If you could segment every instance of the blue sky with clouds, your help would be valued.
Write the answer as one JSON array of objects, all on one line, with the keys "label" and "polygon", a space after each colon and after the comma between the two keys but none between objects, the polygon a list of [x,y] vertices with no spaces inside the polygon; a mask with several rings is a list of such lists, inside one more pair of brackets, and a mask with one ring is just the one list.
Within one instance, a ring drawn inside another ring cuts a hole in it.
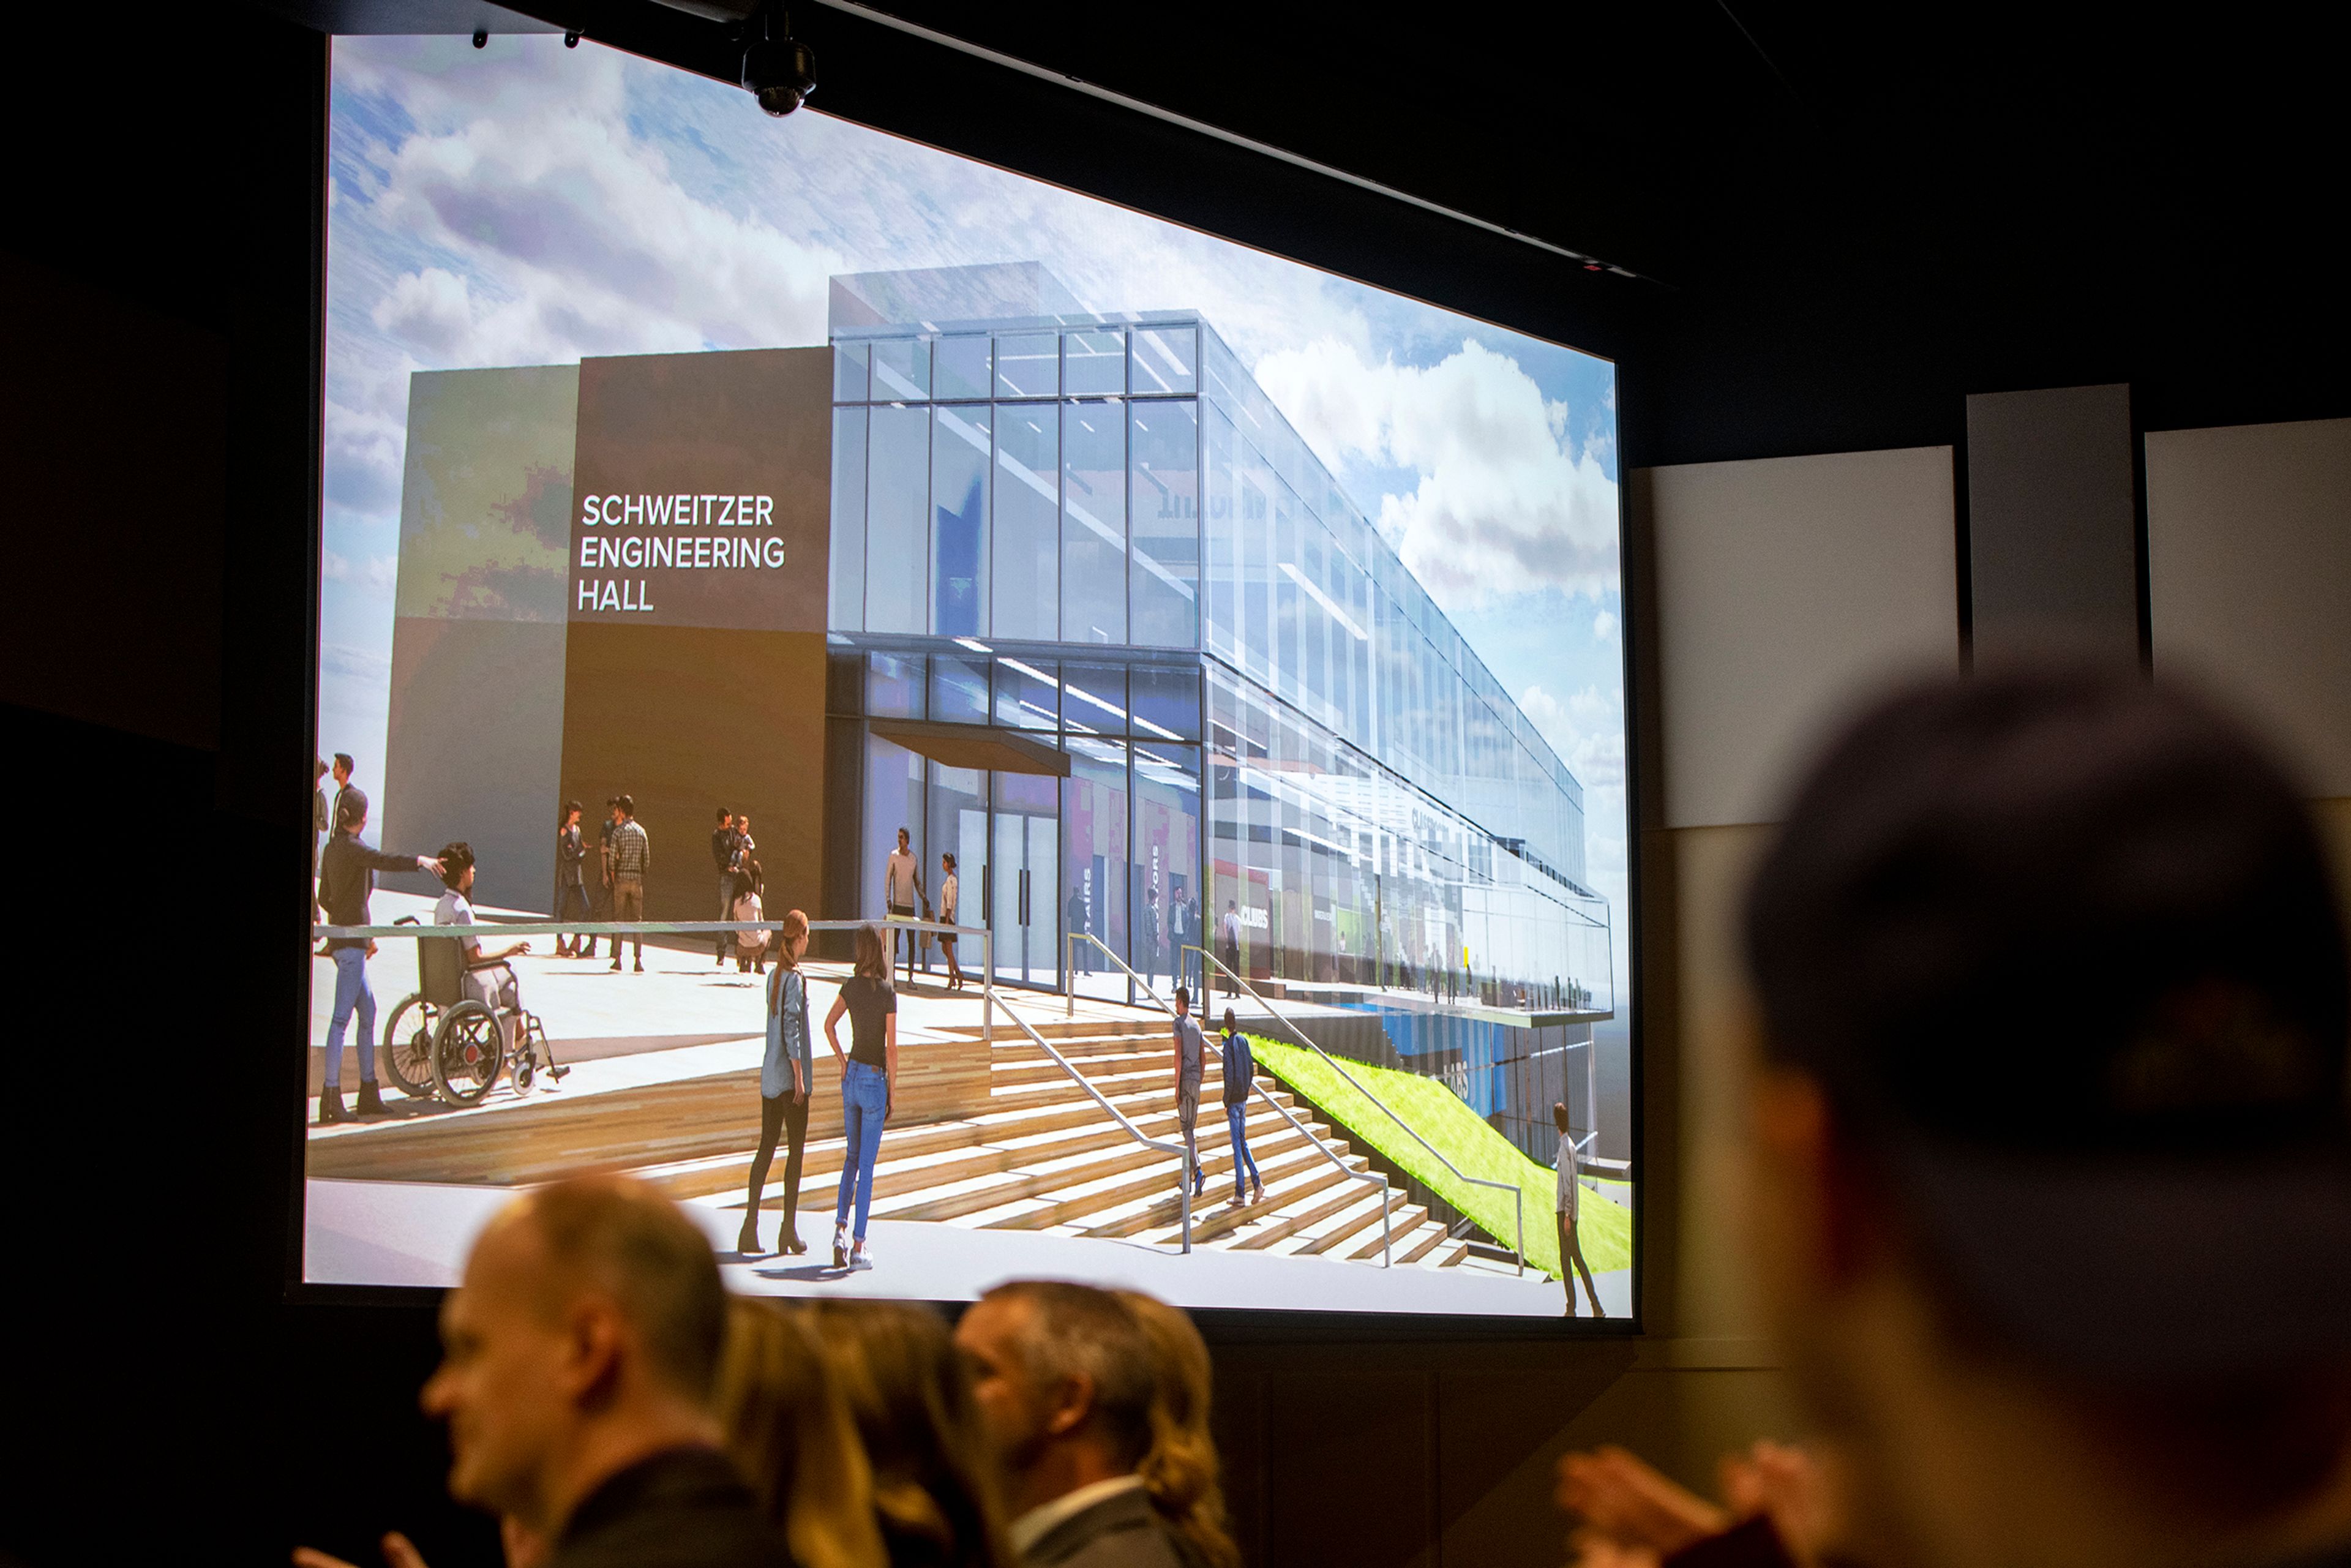
[{"label": "blue sky with clouds", "polygon": [[1614,368],[1606,361],[812,111],[772,120],[736,89],[583,43],[500,37],[477,52],[465,38],[340,38],[335,43],[329,173],[324,564],[319,741],[381,779],[408,374],[415,370],[572,362],[582,355],[818,344],[825,340],[827,279],[836,272],[1033,259],[1045,263],[1091,310],[1193,308],[1207,316],[1586,785],[1589,873],[1614,906],[1621,977],[1625,838]]}]

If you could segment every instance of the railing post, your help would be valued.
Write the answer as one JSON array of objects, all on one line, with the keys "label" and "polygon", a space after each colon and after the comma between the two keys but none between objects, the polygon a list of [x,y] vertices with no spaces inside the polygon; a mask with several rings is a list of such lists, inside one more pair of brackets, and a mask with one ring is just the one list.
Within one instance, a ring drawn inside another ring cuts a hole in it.
[{"label": "railing post", "polygon": [[1065,938],[1064,987],[1065,998],[1065,1016],[1074,1017],[1074,961],[1077,937],[1075,934],[1069,934]]},{"label": "railing post", "polygon": [[982,936],[983,984],[983,1044],[992,1048],[993,988],[992,927],[984,929]]},{"label": "railing post", "polygon": [[1182,1249],[1186,1255],[1192,1250],[1190,1183],[1187,1152],[1183,1145],[1153,1139],[1144,1134],[1094,1085],[1027,1022],[1009,1004],[1005,1010],[1009,1020],[1133,1138],[1145,1147],[1176,1157],[1184,1176],[1179,1190],[1182,1222]]}]

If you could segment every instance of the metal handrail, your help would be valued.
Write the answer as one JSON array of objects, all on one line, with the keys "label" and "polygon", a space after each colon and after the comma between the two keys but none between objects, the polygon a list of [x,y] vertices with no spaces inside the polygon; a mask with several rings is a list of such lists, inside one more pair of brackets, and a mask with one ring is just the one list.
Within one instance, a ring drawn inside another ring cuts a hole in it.
[{"label": "metal handrail", "polygon": [[1389,1181],[1383,1172],[1354,1170],[1322,1139],[1307,1128],[1289,1108],[1281,1104],[1263,1085],[1253,1082],[1251,1089],[1287,1121],[1336,1166],[1346,1179],[1376,1183],[1381,1192],[1381,1213],[1383,1234],[1383,1267],[1393,1267],[1391,1218],[1393,1205]]},{"label": "metal handrail", "polygon": [[1518,1272],[1523,1276],[1525,1261],[1523,1187],[1464,1173],[1342,1064],[1310,1038],[1296,1023],[1206,948],[1186,944],[1183,951],[1198,953],[1207,964],[1212,964],[1280,1021],[1302,1043],[1346,1080],[1458,1179],[1475,1185],[1512,1192],[1518,1243],[1515,1254]]},{"label": "metal handrail", "polygon": [[1159,998],[1155,988],[1099,937],[1091,933],[1072,932],[1065,936],[1069,950],[1064,968],[1065,1016],[1073,1016],[1075,994],[1074,981],[1076,944],[1082,940],[1097,948],[1125,974],[1161,1011],[1174,1014],[1172,1006]]},{"label": "metal handrail", "polygon": [[[1100,1090],[1008,1005],[999,1004],[1006,1015],[1040,1050],[1139,1143],[1156,1151],[1174,1155],[1181,1163],[1189,1153],[1181,1145],[1151,1138],[1111,1102]],[[1186,1167],[1181,1171],[1179,1194],[1182,1207],[1182,1251],[1187,1255],[1191,1250],[1193,1172]]]},{"label": "metal handrail", "polygon": [[[1314,1134],[1260,1084],[1252,1082],[1251,1089],[1297,1130],[1348,1179],[1376,1183],[1382,1192],[1383,1267],[1392,1266],[1392,1240],[1390,1184],[1383,1173],[1355,1170],[1322,1139]],[[1074,955],[1074,943],[1081,939],[1093,944],[1135,983],[1153,1003],[1173,1017],[1173,1007],[1160,999],[1153,987],[1098,937],[1090,933],[1070,933],[1069,937]],[[1074,1001],[1073,982],[1065,982],[1069,987],[1069,1009],[1073,1014]],[[1074,963],[1065,967],[1065,976],[1074,976]],[[1236,1183],[1238,1179],[1238,1159],[1236,1155]]]}]

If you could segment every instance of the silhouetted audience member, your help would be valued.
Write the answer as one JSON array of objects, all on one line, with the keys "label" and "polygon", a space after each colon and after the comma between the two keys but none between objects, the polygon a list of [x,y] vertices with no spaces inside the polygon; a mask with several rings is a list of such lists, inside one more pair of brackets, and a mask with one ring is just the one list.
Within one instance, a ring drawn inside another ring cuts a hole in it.
[{"label": "silhouetted audience member", "polygon": [[717,1379],[716,1406],[728,1450],[758,1497],[763,1511],[782,1534],[799,1568],[882,1568],[886,1560],[874,1512],[871,1469],[853,1419],[813,1334],[795,1310],[771,1299],[736,1297],[729,1299],[726,1346]]},{"label": "silhouetted audience member", "polygon": [[874,1507],[892,1568],[1011,1568],[1016,1561],[1007,1542],[997,1471],[966,1369],[944,1320],[928,1308],[905,1303],[821,1300],[802,1309],[858,1427],[872,1471]]},{"label": "silhouetted audience member", "polygon": [[[442,1305],[444,1360],[422,1392],[424,1411],[446,1422],[452,1451],[451,1495],[501,1516],[510,1548],[549,1568],[787,1568],[793,1560],[726,1453],[711,1402],[727,1321],[726,1299],[708,1242],[674,1204],[645,1185],[616,1176],[562,1180],[508,1204],[475,1241],[461,1284]],[[315,1566],[333,1561],[308,1552],[297,1561]]]},{"label": "silhouetted audience member", "polygon": [[1140,1291],[1113,1291],[1135,1316],[1148,1341],[1155,1380],[1149,1448],[1135,1468],[1148,1495],[1174,1535],[1178,1552],[1190,1568],[1241,1568],[1241,1556],[1229,1531],[1217,1450],[1209,1425],[1214,1370],[1207,1347],[1186,1312],[1157,1298]]},{"label": "silhouetted audience member", "polygon": [[1109,1291],[1070,1282],[1029,1280],[991,1289],[966,1312],[954,1335],[971,1369],[973,1390],[1008,1479],[1011,1543],[1029,1568],[1176,1568],[1186,1561],[1138,1469],[1153,1448],[1153,1410],[1159,1385],[1149,1339],[1132,1308]]},{"label": "silhouetted audience member", "polygon": [[1761,1301],[1795,1375],[1854,1467],[1851,1493],[1892,1558],[1933,1568],[2035,1568],[2038,1564],[2351,1563],[2351,1118],[2345,1088],[2351,994],[2340,908],[2313,818],[2284,770],[2235,725],[2190,695],[2131,674],[2044,667],[1918,685],[1887,697],[1834,743],[1802,783],[1752,882],[1744,918],[1761,1059],[1752,1092],[1754,1232]]}]

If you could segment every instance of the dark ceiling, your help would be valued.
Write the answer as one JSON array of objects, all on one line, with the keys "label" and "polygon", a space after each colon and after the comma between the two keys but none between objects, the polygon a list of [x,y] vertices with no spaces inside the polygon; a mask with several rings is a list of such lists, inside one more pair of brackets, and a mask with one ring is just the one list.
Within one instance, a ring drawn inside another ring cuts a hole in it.
[{"label": "dark ceiling", "polygon": [[1334,26],[1329,7],[1275,3],[1160,10],[1053,4],[978,9],[923,0],[888,0],[884,9],[1614,262],[1655,279],[1625,355],[1649,425],[1625,434],[1658,457],[1728,456],[1951,435],[1962,392],[2100,379],[2138,382],[2142,421],[2154,425],[2351,412],[2324,349],[2346,326],[2337,250],[2347,129],[2342,108],[2343,14],[2279,10],[2081,14],[2044,3],[1835,9],[1750,0],[1424,9],[1402,23]]},{"label": "dark ceiling", "polygon": [[[1624,267],[1646,280],[1580,276],[1407,223],[1354,205],[1301,217],[1294,183],[1255,208],[1187,189],[1220,179],[1214,159],[1142,176],[1071,127],[1120,134],[1060,94],[965,61],[950,67],[837,5],[801,5],[794,22],[820,51],[818,104],[1613,352],[1625,364],[1627,452],[1636,460],[1679,461],[1958,439],[1964,392],[2093,381],[2130,381],[2147,427],[2351,413],[2324,349],[2347,324],[2334,253],[2346,134],[2338,75],[2347,25],[2340,13],[2092,13],[2012,4],[1840,9],[1757,0],[1426,9],[1405,17],[1280,0],[1168,7],[1038,1],[1010,7],[888,0],[875,9]],[[642,0],[541,0],[522,7],[682,59],[719,26]]]},{"label": "dark ceiling", "polygon": [[[1623,366],[1625,453],[1641,464],[1959,441],[1965,392],[2127,380],[2143,425],[2160,427],[2351,413],[2329,350],[2348,325],[2335,255],[2346,131],[2337,78],[2347,24],[2339,13],[2079,14],[2010,4],[1840,11],[1761,0],[1424,9],[1406,17],[1281,0],[1163,6],[1041,0],[989,7],[885,0],[878,10],[1624,267],[1634,279],[1416,212],[893,30],[855,7],[801,0],[791,21],[819,52],[816,106],[1614,356]],[[713,76],[732,77],[739,50],[726,23],[649,0],[517,0],[510,12],[474,0],[259,0],[257,8],[324,27],[379,31],[557,25]],[[116,136],[152,111],[124,89],[35,120],[44,136]],[[172,110],[202,145],[206,98],[178,98]],[[256,16],[249,0],[214,0],[218,15]],[[50,17],[82,49],[104,46]]]}]

